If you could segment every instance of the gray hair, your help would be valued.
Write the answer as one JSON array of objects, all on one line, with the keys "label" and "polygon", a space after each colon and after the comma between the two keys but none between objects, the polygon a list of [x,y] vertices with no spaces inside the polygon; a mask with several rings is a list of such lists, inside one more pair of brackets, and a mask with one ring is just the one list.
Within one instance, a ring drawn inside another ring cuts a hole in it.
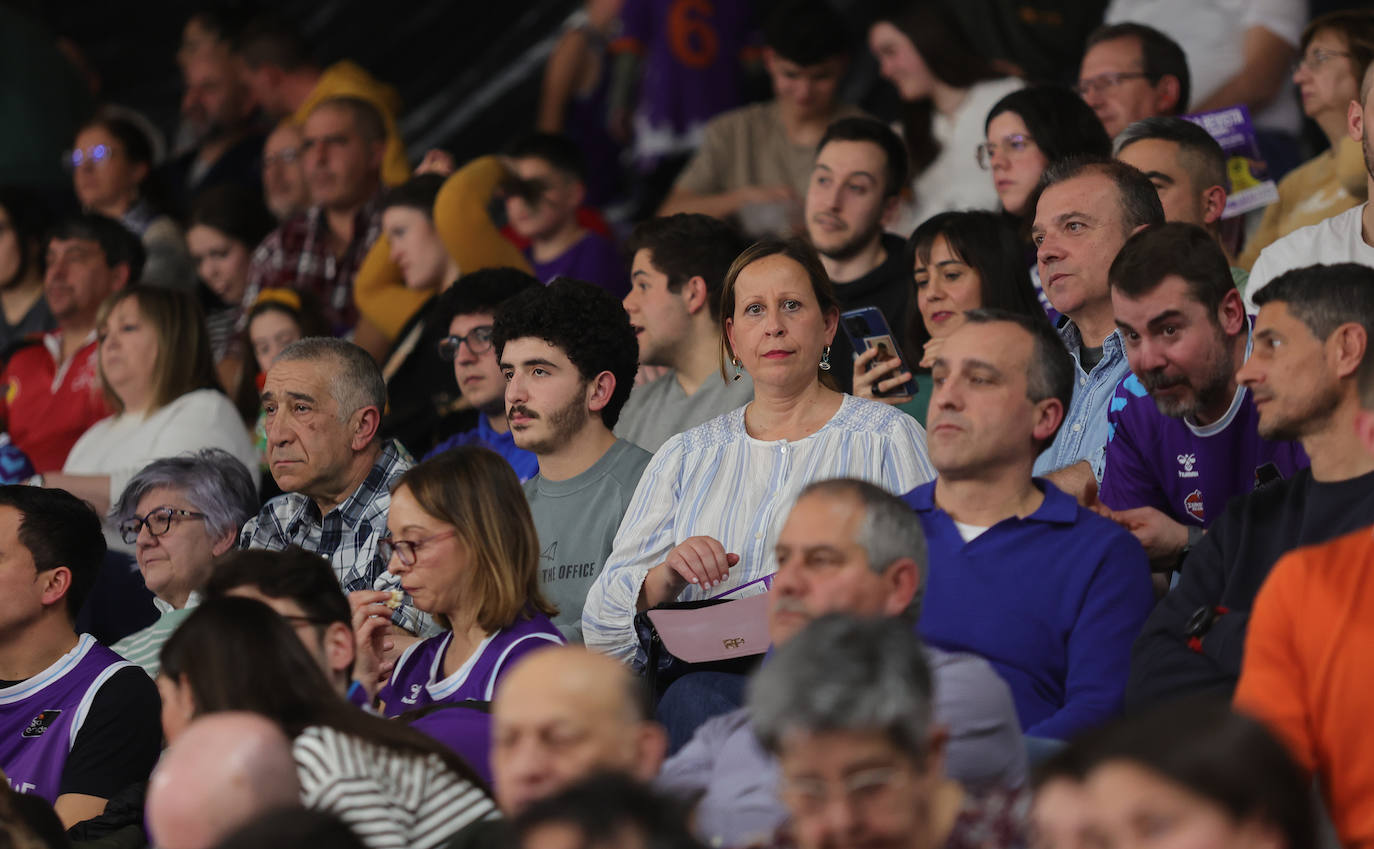
[{"label": "gray hair", "polygon": [[854,541],[865,550],[871,570],[881,575],[896,561],[908,557],[918,564],[920,585],[903,616],[912,622],[919,618],[928,571],[928,548],[923,528],[915,511],[900,499],[877,485],[855,478],[836,478],[811,482],[802,490],[797,500],[811,496],[835,498],[851,498],[859,502],[865,512]]},{"label": "gray hair", "polygon": [[335,367],[334,374],[329,377],[329,392],[339,408],[339,418],[345,421],[359,410],[369,406],[376,407],[379,413],[386,411],[387,389],[384,377],[376,362],[364,349],[348,341],[331,337],[307,337],[287,345],[273,361],[273,365],[285,362],[299,362],[320,363],[329,360]]},{"label": "gray hair", "polygon": [[1155,139],[1170,142],[1178,146],[1181,162],[1198,189],[1215,185],[1230,190],[1230,183],[1227,172],[1227,157],[1218,142],[1202,127],[1186,119],[1175,117],[1153,116],[1136,121],[1122,130],[1113,142],[1113,153],[1117,158],[1130,145],[1140,141]]},{"label": "gray hair", "polygon": [[150,491],[160,488],[176,489],[182,493],[195,511],[205,514],[206,527],[212,536],[219,536],[231,530],[236,531],[257,512],[259,499],[249,471],[241,461],[223,449],[207,448],[199,451],[155,460],[139,471],[124,488],[111,514],[116,523],[135,517],[139,500]]},{"label": "gray hair", "polygon": [[749,682],[748,706],[753,726],[762,746],[776,756],[789,733],[872,732],[884,733],[899,750],[919,763],[925,759],[933,720],[933,687],[931,673],[920,643],[909,624],[893,618],[861,619],[843,614],[832,614],[816,619],[775,651]]}]

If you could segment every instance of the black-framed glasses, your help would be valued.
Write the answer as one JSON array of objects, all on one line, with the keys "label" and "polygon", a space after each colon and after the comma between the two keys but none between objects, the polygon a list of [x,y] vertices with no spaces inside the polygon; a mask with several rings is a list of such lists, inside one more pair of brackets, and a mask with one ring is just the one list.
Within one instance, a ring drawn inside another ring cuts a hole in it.
[{"label": "black-framed glasses", "polygon": [[174,520],[182,518],[206,518],[204,513],[167,507],[158,507],[142,517],[135,516],[121,522],[119,526],[121,537],[126,544],[135,544],[142,528],[146,525],[152,537],[160,537],[169,531]]},{"label": "black-framed glasses", "polygon": [[438,342],[438,354],[445,360],[452,360],[456,358],[460,346],[465,342],[473,354],[481,354],[492,348],[493,338],[493,327],[489,325],[482,325],[472,329],[466,336],[449,335]]},{"label": "black-framed glasses", "polygon": [[1351,53],[1347,51],[1335,51],[1316,48],[1307,56],[1301,58],[1295,62],[1291,70],[1295,73],[1300,69],[1305,68],[1310,72],[1314,72],[1334,58],[1341,57],[1351,57]]},{"label": "black-framed glasses", "polygon": [[1082,97],[1086,97],[1091,93],[1099,93],[1118,86],[1126,80],[1141,78],[1149,78],[1149,74],[1142,72],[1118,72],[1101,74],[1094,77],[1080,80],[1074,87],[1075,91]]},{"label": "black-framed glasses", "polygon": [[98,144],[87,150],[75,148],[67,152],[64,157],[64,163],[69,169],[74,171],[85,162],[90,162],[94,164],[100,164],[113,156],[114,150],[110,145]]},{"label": "black-framed glasses", "polygon": [[394,553],[403,564],[409,566],[414,565],[416,561],[416,551],[429,543],[456,536],[457,530],[444,532],[419,540],[412,541],[395,539],[389,535],[382,537],[378,542],[378,552],[388,563]]},{"label": "black-framed glasses", "polygon": [[1000,143],[981,143],[976,150],[976,158],[980,167],[986,170],[991,167],[992,159],[999,151],[1007,155],[1020,154],[1036,144],[1030,135],[1017,133],[1005,136]]}]

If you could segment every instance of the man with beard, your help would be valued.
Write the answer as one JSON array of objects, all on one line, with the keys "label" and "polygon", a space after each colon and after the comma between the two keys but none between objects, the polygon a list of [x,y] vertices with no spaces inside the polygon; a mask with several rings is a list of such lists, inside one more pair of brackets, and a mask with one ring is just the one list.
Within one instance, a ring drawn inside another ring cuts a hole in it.
[{"label": "man with beard", "polygon": [[524,484],[539,540],[541,554],[540,583],[545,597],[559,608],[554,620],[569,642],[581,643],[581,615],[587,592],[602,569],[622,519],[651,455],[631,442],[615,437],[613,430],[631,390],[638,364],[638,343],[626,312],[614,295],[589,283],[559,277],[546,287],[533,287],[503,304],[493,324],[493,342],[506,385],[507,422],[517,446],[536,455],[540,472]]},{"label": "man with beard", "polygon": [[1250,615],[1256,595],[1277,560],[1292,549],[1324,542],[1369,524],[1374,512],[1374,460],[1364,449],[1355,425],[1361,407],[1357,377],[1374,327],[1374,297],[1360,269],[1347,265],[1305,267],[1284,274],[1256,295],[1261,310],[1255,321],[1252,353],[1235,378],[1251,392],[1258,415],[1258,434],[1268,440],[1299,439],[1312,464],[1287,479],[1234,498],[1184,560],[1179,581],[1152,613],[1133,649],[1126,703],[1133,708],[1200,691],[1229,698],[1237,683]]},{"label": "man with beard", "polygon": [[[874,119],[855,117],[832,122],[819,143],[805,202],[805,219],[808,235],[836,289],[842,312],[870,306],[881,310],[895,334],[904,339],[913,294],[912,267],[905,254],[903,239],[884,230],[897,212],[901,191],[908,181],[906,146],[888,126]],[[843,392],[852,391],[854,352],[845,333],[837,333],[831,347],[831,372]]]},{"label": "man with beard", "polygon": [[1233,497],[1280,478],[1288,478],[1309,463],[1299,444],[1290,441],[1270,442],[1257,434],[1258,416],[1248,390],[1236,384],[1235,369],[1248,358],[1252,343],[1250,323],[1219,243],[1201,227],[1182,223],[1171,223],[1141,231],[1126,242],[1109,272],[1115,318],[1132,372],[1118,384],[1108,410],[1109,434],[1099,499],[1115,519],[1139,539],[1157,568],[1172,569]]},{"label": "man with beard", "polygon": [[[1257,293],[1273,279],[1286,271],[1316,262],[1327,263],[1354,262],[1374,267],[1374,208],[1368,201],[1347,211],[1310,226],[1301,228],[1265,247],[1252,268],[1246,290],[1247,303],[1251,308],[1260,303]],[[1366,169],[1366,188],[1374,193],[1374,127],[1374,62],[1364,72],[1359,101],[1348,104],[1347,129],[1351,138],[1360,142]]]},{"label": "man with beard", "polygon": [[193,148],[165,165],[163,178],[179,211],[184,214],[197,194],[213,186],[229,183],[260,193],[261,154],[265,137],[254,121],[255,105],[251,93],[241,80],[227,44],[214,44],[186,56],[181,65],[185,87],[181,105],[181,118],[195,141]]}]

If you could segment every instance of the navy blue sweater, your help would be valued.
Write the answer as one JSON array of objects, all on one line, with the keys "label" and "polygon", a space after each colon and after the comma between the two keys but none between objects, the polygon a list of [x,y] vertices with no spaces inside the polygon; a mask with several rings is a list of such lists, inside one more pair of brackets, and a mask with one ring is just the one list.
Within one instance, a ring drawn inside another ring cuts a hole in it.
[{"label": "navy blue sweater", "polygon": [[1078,506],[1074,499],[1043,479],[1035,479],[1045,498],[1031,516],[1005,518],[966,545],[951,516],[934,504],[936,481],[922,486],[903,496],[921,518],[929,550],[930,567],[918,631],[928,643],[947,650],[973,652],[986,658],[1010,686],[1024,733],[1038,737],[1066,739],[1119,713],[1127,678],[1131,647],[1154,602],[1148,561],[1138,541],[1115,523]]}]

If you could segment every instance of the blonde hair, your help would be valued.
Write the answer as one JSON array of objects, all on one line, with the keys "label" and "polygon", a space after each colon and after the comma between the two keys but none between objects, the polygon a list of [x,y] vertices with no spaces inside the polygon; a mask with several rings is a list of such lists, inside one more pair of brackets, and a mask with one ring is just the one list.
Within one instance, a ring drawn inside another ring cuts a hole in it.
[{"label": "blonde hair", "polygon": [[528,619],[536,611],[553,616],[558,609],[543,597],[538,578],[539,557],[538,538],[524,492],[512,468],[502,457],[484,447],[460,446],[410,468],[399,480],[392,491],[406,487],[425,513],[453,526],[470,559],[465,595],[476,606],[476,623],[489,633],[508,626],[522,617]]},{"label": "blonde hair", "polygon": [[[127,288],[108,297],[100,306],[96,323],[103,346],[105,324],[115,307],[124,300],[133,299],[143,320],[150,324],[157,338],[158,347],[153,370],[153,387],[151,403],[145,414],[150,414],[193,390],[218,387],[205,319],[199,303],[188,293],[180,290],[139,285]],[[125,404],[110,387],[98,356],[100,380],[110,407],[118,413],[125,412]]]}]

